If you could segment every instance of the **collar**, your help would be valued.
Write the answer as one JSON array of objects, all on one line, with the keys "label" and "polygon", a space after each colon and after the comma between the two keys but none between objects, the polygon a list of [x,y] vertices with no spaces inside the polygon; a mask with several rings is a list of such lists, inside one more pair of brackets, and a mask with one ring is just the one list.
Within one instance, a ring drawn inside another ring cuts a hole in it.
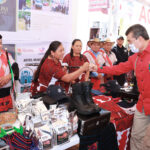
[{"label": "collar", "polygon": [[97,56],[99,54],[99,50],[97,53],[95,52],[91,49],[90,49],[95,56]]},{"label": "collar", "polygon": [[148,52],[149,54],[150,52],[150,39],[147,47],[146,47],[144,51]]},{"label": "collar", "polygon": [[104,50],[107,55],[111,55],[112,53],[112,51],[108,52],[110,53],[108,54],[105,49]]}]

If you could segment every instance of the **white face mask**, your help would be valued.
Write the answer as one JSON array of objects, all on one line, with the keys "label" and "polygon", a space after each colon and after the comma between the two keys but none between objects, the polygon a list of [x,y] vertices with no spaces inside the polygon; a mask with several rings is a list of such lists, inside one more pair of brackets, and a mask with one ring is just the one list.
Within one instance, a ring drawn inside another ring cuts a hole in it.
[{"label": "white face mask", "polygon": [[139,49],[134,46],[136,45],[132,44],[129,44],[129,46],[132,52],[134,53],[138,53],[139,51]]}]

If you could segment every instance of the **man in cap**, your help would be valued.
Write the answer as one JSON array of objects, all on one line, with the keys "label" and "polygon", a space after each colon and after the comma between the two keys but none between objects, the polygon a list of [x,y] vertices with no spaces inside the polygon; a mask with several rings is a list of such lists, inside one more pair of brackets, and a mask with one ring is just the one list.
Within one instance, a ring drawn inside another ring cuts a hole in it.
[{"label": "man in cap", "polygon": [[[120,62],[124,62],[128,60],[128,53],[127,49],[123,46],[124,41],[124,37],[123,36],[119,36],[117,39],[117,45],[113,47],[112,52],[114,52],[116,56],[117,60],[116,64],[119,64]],[[123,86],[125,82],[125,74],[123,74],[119,76],[114,76],[114,79],[116,79],[120,85],[121,86]]]},{"label": "man in cap", "polygon": [[[95,38],[87,42],[87,44],[90,49],[84,52],[84,54],[87,58],[90,64],[91,63],[97,65],[99,67],[103,66],[102,65],[101,60],[101,56],[100,54],[102,50],[100,50],[100,46],[101,40],[100,42],[99,38]],[[103,79],[102,74],[96,72],[92,72],[90,76],[91,76],[91,81],[93,84],[92,93],[96,95],[98,95],[103,94],[100,91],[100,84],[103,83]]]}]

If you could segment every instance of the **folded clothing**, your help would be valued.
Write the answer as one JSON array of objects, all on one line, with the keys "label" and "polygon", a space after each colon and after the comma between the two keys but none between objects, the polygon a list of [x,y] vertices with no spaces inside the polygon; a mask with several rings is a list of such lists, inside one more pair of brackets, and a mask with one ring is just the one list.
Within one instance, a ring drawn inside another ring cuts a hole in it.
[{"label": "folded clothing", "polygon": [[121,107],[126,108],[130,108],[134,106],[135,105],[135,101],[127,101],[123,100],[123,101],[116,103]]}]

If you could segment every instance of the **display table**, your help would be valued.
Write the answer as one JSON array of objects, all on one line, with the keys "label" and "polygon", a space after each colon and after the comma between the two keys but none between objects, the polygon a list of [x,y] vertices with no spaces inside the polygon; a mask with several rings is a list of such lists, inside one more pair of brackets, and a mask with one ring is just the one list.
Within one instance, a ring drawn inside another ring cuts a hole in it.
[{"label": "display table", "polygon": [[117,139],[119,148],[119,150],[129,150],[129,145],[130,133],[133,120],[134,113],[128,114],[126,113],[123,108],[120,107],[117,103],[119,102],[120,98],[114,98],[106,96],[96,96],[94,97],[93,98],[95,103],[97,104],[104,109],[111,111],[110,123],[111,121],[115,126],[117,135]]},{"label": "display table", "polygon": [[71,137],[70,141],[66,143],[59,145],[55,146],[50,150],[65,150],[69,148],[78,144],[79,144],[79,139],[78,135],[73,135],[75,136]]},{"label": "display table", "polygon": [[[102,108],[111,111],[111,115],[110,122],[112,122],[115,126],[117,135],[117,139],[119,148],[119,150],[129,150],[129,145],[130,133],[134,114],[128,114],[118,105],[115,103],[119,102],[120,98],[114,98],[106,96],[94,96],[93,98],[95,103],[99,105]],[[60,145],[54,147],[52,150],[56,150],[61,148],[62,149],[66,149],[75,145],[79,143],[79,139],[78,135],[75,135],[70,141],[70,142]],[[89,150],[94,148],[92,144],[90,147],[89,145]]]},{"label": "display table", "polygon": [[[120,99],[121,98],[117,98],[115,99],[111,97],[105,96],[94,96],[93,99],[95,103],[99,105],[99,107],[100,107],[111,112],[110,122],[114,124],[117,135],[117,139],[119,147],[119,150],[129,150],[129,144],[130,134],[133,118],[134,113],[129,114],[125,112],[123,108],[120,107],[117,103]],[[74,136],[70,138],[70,141],[63,144],[59,145],[53,147],[52,150],[60,150],[58,149],[64,150],[69,148],[75,145],[79,144],[79,139],[78,135],[74,135]],[[91,146],[90,145],[89,150],[91,150],[93,146]]]}]

